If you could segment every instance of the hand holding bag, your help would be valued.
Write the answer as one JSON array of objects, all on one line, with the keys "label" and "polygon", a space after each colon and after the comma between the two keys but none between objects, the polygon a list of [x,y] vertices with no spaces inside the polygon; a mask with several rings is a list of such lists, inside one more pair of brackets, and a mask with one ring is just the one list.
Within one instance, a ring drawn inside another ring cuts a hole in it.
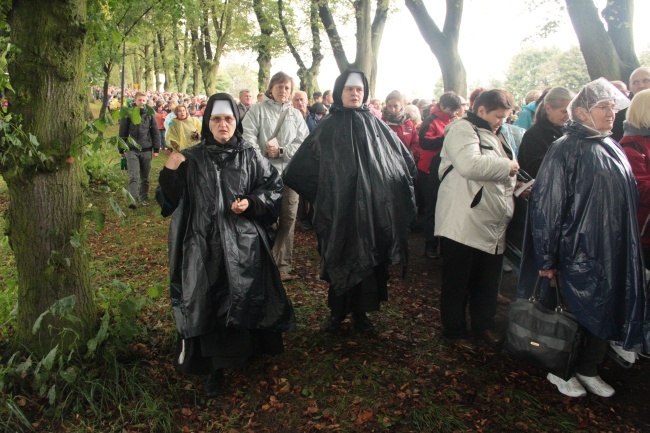
[{"label": "hand holding bag", "polygon": [[539,294],[542,277],[538,277],[532,296],[528,299],[518,299],[510,306],[508,328],[506,334],[505,349],[516,357],[525,360],[542,369],[566,380],[573,376],[582,340],[582,331],[574,316],[565,309],[557,280],[555,286],[558,304],[554,310],[547,309],[539,302]]}]

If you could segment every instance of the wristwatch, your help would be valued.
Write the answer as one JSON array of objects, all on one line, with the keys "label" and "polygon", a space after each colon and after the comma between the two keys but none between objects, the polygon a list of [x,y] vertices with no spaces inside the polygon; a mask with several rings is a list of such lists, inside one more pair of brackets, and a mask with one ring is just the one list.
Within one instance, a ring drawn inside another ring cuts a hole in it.
[{"label": "wristwatch", "polygon": [[281,157],[284,153],[284,148],[280,147],[279,150],[279,154]]}]

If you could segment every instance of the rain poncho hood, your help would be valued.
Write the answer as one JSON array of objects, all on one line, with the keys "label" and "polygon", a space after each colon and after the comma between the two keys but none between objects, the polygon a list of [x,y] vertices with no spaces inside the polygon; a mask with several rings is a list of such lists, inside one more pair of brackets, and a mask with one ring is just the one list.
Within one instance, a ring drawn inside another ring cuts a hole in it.
[{"label": "rain poncho hood", "polygon": [[[324,118],[306,139],[283,173],[284,182],[314,205],[314,225],[321,244],[321,278],[330,282],[333,289],[339,296],[372,274],[375,266],[386,263],[406,265],[408,254],[408,230],[416,215],[413,185],[416,169],[411,155],[399,139],[387,125],[371,113],[365,104],[356,109],[343,107],[341,96],[349,70],[337,78],[333,93],[334,101],[330,109],[330,115]],[[364,101],[368,98],[367,80],[364,75]]]},{"label": "rain poncho hood", "polygon": [[[170,204],[162,194],[156,194],[164,216],[172,215],[168,241],[169,251],[172,307],[178,332],[184,339],[210,333],[217,325],[243,329],[261,329],[284,331],[292,329],[295,323],[293,309],[280,280],[279,272],[272,259],[270,243],[266,227],[277,220],[283,185],[279,174],[259,152],[241,138],[241,125],[235,101],[229,94],[217,94],[209,98],[203,119],[202,135],[204,139],[200,144],[182,151],[186,159],[177,170],[182,173],[183,193],[177,206]],[[212,105],[217,99],[230,101],[237,124],[233,138],[224,145],[215,141],[208,126]],[[231,211],[231,204],[242,196],[258,203],[239,215]],[[227,284],[222,283],[221,268],[225,268]],[[258,214],[250,214],[252,208],[258,209]],[[220,261],[223,256],[223,267]]]},{"label": "rain poncho hood", "polygon": [[583,108],[589,112],[598,104],[605,101],[615,101],[614,110],[619,111],[627,108],[630,104],[630,100],[612,84],[606,79],[601,77],[585,85],[568,106],[569,113],[573,113],[576,108]]},{"label": "rain poncho hood", "polygon": [[[569,120],[564,127],[565,135],[553,143],[540,168],[530,198],[518,292],[518,297],[526,298],[530,296],[540,270],[557,269],[565,302],[580,324],[599,338],[618,341],[626,350],[645,351],[650,350],[650,326],[645,276],[637,217],[638,193],[634,177],[624,152],[612,139],[605,137],[592,137],[591,129]],[[542,298],[548,299],[549,294],[542,292]]]}]

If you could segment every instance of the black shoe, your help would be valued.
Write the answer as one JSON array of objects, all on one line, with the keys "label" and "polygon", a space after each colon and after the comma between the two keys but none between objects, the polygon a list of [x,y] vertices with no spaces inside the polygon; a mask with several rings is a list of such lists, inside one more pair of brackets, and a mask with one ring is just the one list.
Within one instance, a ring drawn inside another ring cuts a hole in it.
[{"label": "black shoe", "polygon": [[301,229],[305,231],[308,231],[313,229],[313,225],[311,223],[307,222],[301,222]]},{"label": "black shoe", "polygon": [[354,328],[359,332],[368,332],[374,330],[374,325],[367,316],[366,313],[352,313],[352,317]]},{"label": "black shoe", "polygon": [[503,342],[504,338],[504,337],[497,333],[496,331],[492,330],[487,330],[477,334],[477,337],[483,341],[489,344],[493,345],[497,345]]},{"label": "black shoe", "polygon": [[221,392],[223,388],[225,380],[223,370],[219,370],[216,372],[211,374],[206,382],[204,387],[205,395],[210,398],[218,396]]},{"label": "black shoe", "polygon": [[128,208],[133,209],[133,210],[137,209],[137,205],[134,203],[130,203],[128,206]]},{"label": "black shoe", "polygon": [[436,248],[432,246],[427,246],[425,250],[425,257],[432,259],[439,259],[440,257],[440,255],[436,253]]},{"label": "black shoe", "polygon": [[341,325],[342,319],[335,317],[329,317],[323,324],[321,328],[321,331],[325,332],[325,333],[336,334],[340,333],[341,329]]}]

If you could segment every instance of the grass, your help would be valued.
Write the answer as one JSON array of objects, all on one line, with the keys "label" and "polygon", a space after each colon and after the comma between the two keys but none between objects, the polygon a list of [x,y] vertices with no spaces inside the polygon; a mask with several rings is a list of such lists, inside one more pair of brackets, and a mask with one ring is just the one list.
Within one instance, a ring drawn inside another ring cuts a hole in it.
[{"label": "grass", "polygon": [[[0,431],[107,432],[258,432],[306,432],[325,431],[364,432],[545,431],[549,432],[596,431],[628,432],[641,431],[650,424],[647,396],[649,366],[643,363],[634,371],[621,371],[608,366],[607,377],[614,380],[621,395],[607,400],[594,399],[571,400],[561,397],[545,382],[543,374],[487,347],[474,355],[448,348],[440,339],[440,321],[437,307],[440,269],[414,254],[408,277],[399,279],[400,269],[394,269],[389,289],[390,300],[373,316],[378,332],[364,337],[354,332],[346,321],[341,336],[323,335],[318,328],[327,313],[327,286],[318,279],[318,257],[311,232],[296,231],[294,259],[298,278],[285,286],[296,310],[297,332],[285,335],[285,354],[253,360],[243,371],[228,371],[225,393],[215,400],[203,397],[202,378],[180,375],[173,370],[172,359],[176,335],[169,304],[166,240],[169,220],[161,218],[157,206],[127,210],[128,201],[121,191],[128,181],[116,164],[114,149],[103,149],[97,156],[108,162],[103,181],[91,182],[87,200],[107,215],[103,232],[89,222],[92,281],[101,310],[111,312],[111,332],[136,324],[133,337],[104,343],[96,360],[71,364],[79,368],[78,379],[70,384],[57,379],[58,398],[53,404],[30,388],[30,375],[10,389],[0,390]],[[14,261],[7,242],[0,242],[0,324],[5,321],[16,300]],[[153,186],[166,157],[155,159],[151,176]],[[0,181],[0,207],[6,209],[6,189]],[[126,212],[123,219],[111,208],[111,198]],[[415,231],[412,249],[417,252],[423,233]],[[0,330],[3,341],[11,337],[10,325]],[[0,362],[0,375],[8,368],[5,354]]]}]

